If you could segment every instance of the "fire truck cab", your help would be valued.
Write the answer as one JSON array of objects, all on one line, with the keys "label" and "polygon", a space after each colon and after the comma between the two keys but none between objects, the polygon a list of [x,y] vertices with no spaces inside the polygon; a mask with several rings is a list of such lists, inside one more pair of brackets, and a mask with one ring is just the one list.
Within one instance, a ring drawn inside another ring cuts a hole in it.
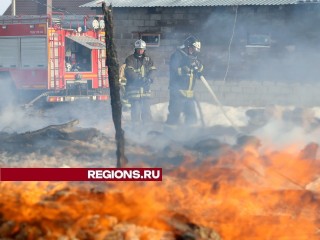
[{"label": "fire truck cab", "polygon": [[104,101],[108,99],[108,83],[107,68],[105,65],[105,57],[106,59],[104,36],[105,37],[103,16],[82,16],[53,14],[52,16],[0,16],[0,82],[6,76],[13,84],[17,90],[22,90],[25,92],[35,90],[39,90],[48,102],[63,102],[74,101],[78,99],[87,99],[97,101]]}]

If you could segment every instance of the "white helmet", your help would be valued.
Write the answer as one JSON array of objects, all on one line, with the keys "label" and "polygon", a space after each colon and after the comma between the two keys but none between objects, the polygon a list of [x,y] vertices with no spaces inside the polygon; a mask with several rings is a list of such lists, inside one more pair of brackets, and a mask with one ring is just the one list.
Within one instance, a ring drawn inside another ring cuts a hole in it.
[{"label": "white helmet", "polygon": [[187,37],[184,41],[184,46],[187,47],[195,47],[193,48],[197,51],[195,52],[200,52],[201,47],[201,43],[199,39],[197,37],[190,35],[192,36]]},{"label": "white helmet", "polygon": [[135,45],[135,49],[146,49],[146,42],[141,39],[140,39],[136,41],[134,45]]}]

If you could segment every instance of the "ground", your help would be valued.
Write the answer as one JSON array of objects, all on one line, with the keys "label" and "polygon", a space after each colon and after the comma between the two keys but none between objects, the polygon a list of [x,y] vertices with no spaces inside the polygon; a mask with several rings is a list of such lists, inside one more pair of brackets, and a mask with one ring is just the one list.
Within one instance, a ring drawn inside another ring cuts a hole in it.
[{"label": "ground", "polygon": [[[316,140],[318,124],[314,109],[287,108],[276,106],[269,109],[239,108],[225,107],[226,112],[239,127],[240,133],[235,130],[214,105],[204,104],[204,125],[188,128],[181,126],[175,129],[169,129],[162,124],[167,104],[152,106],[155,123],[141,128],[131,128],[128,112],[124,112],[123,123],[126,139],[125,152],[131,166],[161,167],[163,171],[163,182],[99,182],[0,182],[0,236],[4,239],[148,239],[286,239],[318,239],[319,203],[319,181],[318,144]],[[2,130],[0,136],[0,167],[116,167],[114,129],[108,104],[95,106],[82,103],[63,105],[43,110],[8,107],[0,119]]]}]

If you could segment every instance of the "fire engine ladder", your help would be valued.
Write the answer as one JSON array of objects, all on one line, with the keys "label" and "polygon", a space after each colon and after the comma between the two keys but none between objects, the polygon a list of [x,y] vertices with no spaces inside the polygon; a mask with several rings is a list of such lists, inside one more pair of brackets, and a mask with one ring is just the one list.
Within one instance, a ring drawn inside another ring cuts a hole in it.
[{"label": "fire engine ladder", "polygon": [[99,87],[105,86],[107,85],[106,83],[107,79],[106,68],[105,62],[106,64],[106,56],[105,49],[101,49],[99,50],[98,65],[98,79]]},{"label": "fire engine ladder", "polygon": [[[106,60],[106,50],[104,49],[99,49],[98,54],[98,79],[99,87],[105,86],[107,85],[106,80],[107,82],[107,77]],[[99,36],[100,41],[104,41],[103,36]]]},{"label": "fire engine ladder", "polygon": [[50,70],[49,85],[49,89],[53,89],[56,90],[60,89],[63,85],[63,79],[62,70],[60,66],[61,56],[62,37],[61,34],[56,33],[52,33],[50,36],[49,43],[50,51],[49,49],[50,59]]}]

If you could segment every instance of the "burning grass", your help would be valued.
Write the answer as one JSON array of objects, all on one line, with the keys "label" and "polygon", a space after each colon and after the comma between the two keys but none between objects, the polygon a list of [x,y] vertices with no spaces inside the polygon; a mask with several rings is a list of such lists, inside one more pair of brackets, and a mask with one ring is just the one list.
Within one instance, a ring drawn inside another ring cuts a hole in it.
[{"label": "burning grass", "polygon": [[177,167],[164,167],[163,182],[124,182],[110,183],[106,182],[94,183],[86,182],[80,183],[68,182],[0,182],[0,236],[4,239],[156,239],[291,239],[319,239],[319,179],[320,170],[318,160],[312,155],[305,154],[307,148],[297,154],[285,150],[260,154],[255,147],[248,145],[237,150],[231,147],[220,157],[207,156],[199,162],[197,153],[188,151],[184,156],[184,163]]}]

